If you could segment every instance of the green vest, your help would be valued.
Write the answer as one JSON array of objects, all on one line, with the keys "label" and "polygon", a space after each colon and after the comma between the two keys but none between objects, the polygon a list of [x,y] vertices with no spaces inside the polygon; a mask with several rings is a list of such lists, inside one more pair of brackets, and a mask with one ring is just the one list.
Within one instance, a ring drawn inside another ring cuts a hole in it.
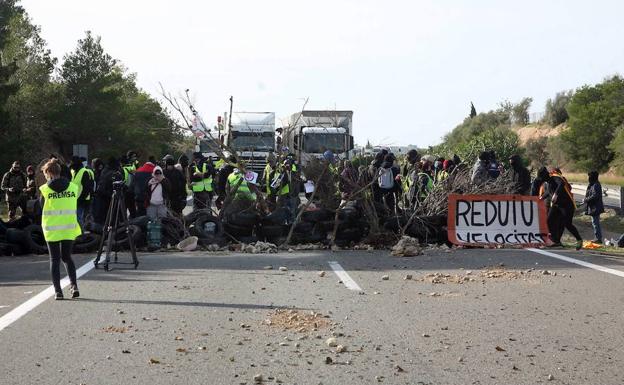
[{"label": "green vest", "polygon": [[238,187],[235,194],[234,199],[246,200],[250,200],[255,201],[256,197],[255,193],[251,192],[248,185],[247,181],[245,181],[241,173],[236,173],[232,172],[228,177],[227,181],[229,190],[233,189],[233,188],[238,185]]},{"label": "green vest", "polygon": [[126,165],[122,166],[122,167],[124,174],[124,183],[127,185],[129,185],[131,181],[131,177],[130,177],[136,170],[136,165],[132,164],[130,165]]},{"label": "green vest", "polygon": [[[76,173],[74,169],[71,169],[71,172],[72,178],[71,182],[78,186],[78,195],[79,197],[82,193],[82,179],[85,173],[87,173],[90,177],[92,182],[94,178],[94,174],[92,170],[87,169],[83,167]],[[89,194],[85,199],[88,201],[92,198]]]},{"label": "green vest", "polygon": [[427,180],[427,183],[424,191],[420,191],[420,197],[422,198],[426,197],[433,188],[434,186],[432,178],[426,173],[422,172],[417,174],[419,175],[417,176],[426,176]]},{"label": "green vest", "polygon": [[[213,192],[213,177],[209,177],[203,179],[199,181],[192,182],[192,191],[195,192],[204,192],[202,191]],[[201,173],[203,174],[207,172],[207,164],[204,162]],[[194,173],[200,172],[196,165],[194,167]]]},{"label": "green vest", "polygon": [[77,218],[77,202],[79,194],[79,187],[71,182],[66,190],[58,193],[45,184],[39,188],[44,200],[44,204],[41,222],[45,240],[49,242],[55,242],[65,240],[74,240],[82,233]]},{"label": "green vest", "polygon": [[220,159],[215,162],[214,167],[218,170],[222,168],[226,163],[223,159]]},{"label": "green vest", "polygon": [[269,163],[265,167],[264,171],[265,187],[266,193],[267,195],[271,195],[271,174],[273,171],[273,169]]}]

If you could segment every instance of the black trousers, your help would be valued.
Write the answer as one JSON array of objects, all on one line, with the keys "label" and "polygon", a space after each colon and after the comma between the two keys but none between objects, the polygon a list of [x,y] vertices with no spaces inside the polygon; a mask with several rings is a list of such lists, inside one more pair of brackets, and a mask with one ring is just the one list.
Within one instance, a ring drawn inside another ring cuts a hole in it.
[{"label": "black trousers", "polygon": [[551,233],[551,238],[553,242],[560,243],[565,228],[575,237],[577,241],[582,239],[578,230],[573,224],[574,208],[554,205],[551,208],[548,215],[548,226]]},{"label": "black trousers", "polygon": [[60,263],[62,259],[71,283],[73,285],[77,285],[76,268],[71,256],[73,241],[69,240],[62,240],[64,241],[51,242],[47,242],[50,256],[50,268],[53,285],[57,293],[62,292],[60,281]]}]

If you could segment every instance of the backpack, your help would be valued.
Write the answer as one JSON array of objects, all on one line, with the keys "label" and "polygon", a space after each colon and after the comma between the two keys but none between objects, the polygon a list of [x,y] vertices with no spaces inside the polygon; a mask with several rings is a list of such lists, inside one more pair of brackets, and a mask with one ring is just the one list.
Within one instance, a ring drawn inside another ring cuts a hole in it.
[{"label": "backpack", "polygon": [[391,168],[380,168],[378,177],[377,181],[380,188],[385,189],[392,189],[394,186],[394,178],[393,173]]}]

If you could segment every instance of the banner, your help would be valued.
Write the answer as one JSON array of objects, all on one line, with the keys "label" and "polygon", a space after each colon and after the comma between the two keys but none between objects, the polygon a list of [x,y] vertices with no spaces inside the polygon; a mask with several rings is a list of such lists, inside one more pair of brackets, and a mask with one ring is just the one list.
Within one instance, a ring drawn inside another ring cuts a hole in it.
[{"label": "banner", "polygon": [[474,246],[496,245],[507,246],[545,246],[551,243],[548,233],[546,204],[537,197],[516,195],[463,195],[451,194],[449,198],[448,221],[448,237],[452,244]]}]

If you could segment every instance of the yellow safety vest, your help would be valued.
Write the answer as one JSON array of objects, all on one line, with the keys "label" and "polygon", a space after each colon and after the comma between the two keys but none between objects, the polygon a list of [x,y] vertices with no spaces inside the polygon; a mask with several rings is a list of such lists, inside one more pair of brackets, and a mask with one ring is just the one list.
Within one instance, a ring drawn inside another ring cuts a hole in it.
[{"label": "yellow safety vest", "polygon": [[215,162],[214,166],[217,170],[221,169],[226,163],[223,159],[219,159]]},{"label": "yellow safety vest", "polygon": [[82,233],[77,218],[77,203],[79,195],[79,188],[75,184],[70,182],[68,188],[61,192],[57,192],[52,189],[46,184],[42,185],[39,189],[44,199],[44,203],[41,222],[45,240],[49,242],[56,242],[64,240],[74,240]]},{"label": "yellow safety vest", "polygon": [[264,174],[265,182],[266,186],[265,187],[267,195],[271,195],[271,174],[273,171],[273,169],[270,164],[265,165]]},{"label": "yellow safety vest", "polygon": [[436,175],[436,181],[434,182],[438,183],[443,181],[448,178],[449,174],[448,171],[444,170],[440,170]]},{"label": "yellow safety vest", "polygon": [[136,171],[136,165],[132,164],[133,165],[126,165],[122,166],[122,167],[124,174],[124,182],[127,186],[128,185],[130,184],[130,175],[135,173],[134,172]]},{"label": "yellow safety vest", "polygon": [[247,181],[245,181],[241,173],[236,173],[232,172],[228,177],[227,181],[228,187],[230,190],[234,188],[234,186],[238,185],[238,187],[235,194],[234,199],[247,200],[251,200],[255,201],[256,197],[255,193],[251,192],[248,185]]},{"label": "yellow safety vest", "polygon": [[[71,182],[78,186],[79,189],[78,192],[79,197],[82,193],[82,179],[84,174],[87,173],[90,177],[93,183],[94,175],[93,171],[88,169],[84,167],[83,167],[76,173],[74,169],[71,169],[71,172],[72,178]],[[86,201],[89,201],[91,198],[90,194],[86,197]]]},{"label": "yellow safety vest", "polygon": [[[202,191],[213,192],[213,177],[208,177],[196,182],[192,182],[192,191],[195,192],[204,192]],[[207,165],[205,162],[202,167],[202,174],[207,173]],[[193,166],[195,173],[199,172],[198,166]]]},{"label": "yellow safety vest", "polygon": [[427,182],[424,191],[420,191],[419,197],[424,198],[432,191],[434,186],[432,178],[426,173],[422,172],[417,174],[419,175],[417,176],[424,176],[427,178]]}]

